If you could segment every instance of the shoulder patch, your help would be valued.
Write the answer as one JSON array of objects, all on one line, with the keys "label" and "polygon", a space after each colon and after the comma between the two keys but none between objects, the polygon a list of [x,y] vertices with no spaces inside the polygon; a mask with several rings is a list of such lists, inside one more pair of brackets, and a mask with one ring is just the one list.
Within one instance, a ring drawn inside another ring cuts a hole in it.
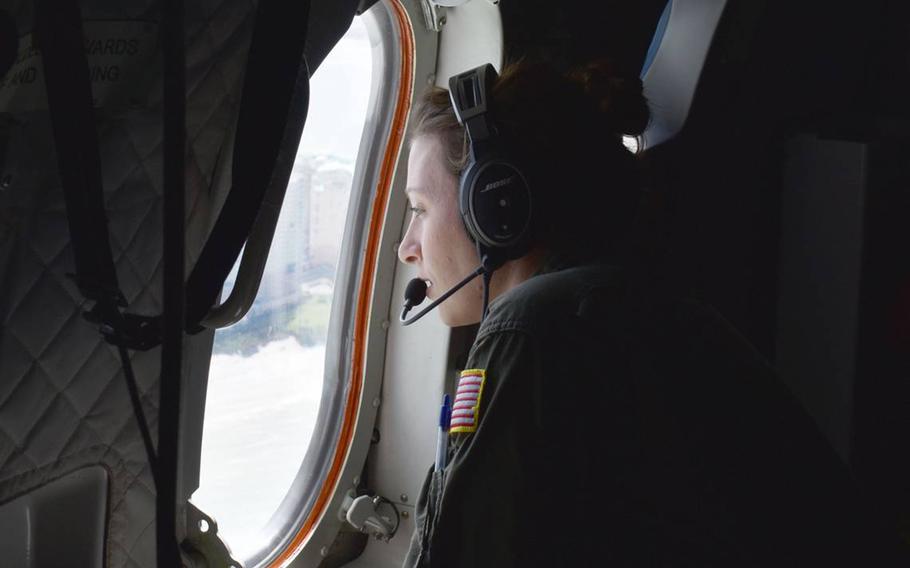
[{"label": "shoulder patch", "polygon": [[468,369],[461,372],[451,416],[449,433],[472,433],[476,431],[479,420],[479,412],[481,399],[485,382],[486,371],[482,369]]}]

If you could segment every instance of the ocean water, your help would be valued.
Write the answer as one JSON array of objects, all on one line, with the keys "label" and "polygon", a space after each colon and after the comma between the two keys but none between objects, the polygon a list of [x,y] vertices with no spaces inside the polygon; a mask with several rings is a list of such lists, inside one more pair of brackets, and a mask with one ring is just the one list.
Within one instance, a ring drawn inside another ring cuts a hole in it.
[{"label": "ocean water", "polygon": [[219,354],[213,355],[209,380],[204,427],[199,488],[190,500],[218,522],[220,536],[230,547],[236,558],[241,559],[256,551],[269,538],[260,534],[283,499],[304,457],[315,425],[322,390],[325,345],[305,347],[292,337],[266,343],[250,356]]}]

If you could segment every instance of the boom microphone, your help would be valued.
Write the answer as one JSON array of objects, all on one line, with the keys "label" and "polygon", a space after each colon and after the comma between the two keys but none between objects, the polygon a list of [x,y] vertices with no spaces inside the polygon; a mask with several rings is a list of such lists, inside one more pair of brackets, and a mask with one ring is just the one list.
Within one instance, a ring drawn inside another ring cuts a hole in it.
[{"label": "boom microphone", "polygon": [[482,263],[477,269],[430,304],[411,319],[406,320],[407,313],[414,307],[420,304],[425,299],[427,286],[425,282],[418,278],[412,279],[406,287],[404,304],[400,319],[403,325],[407,326],[417,321],[453,294],[466,285],[475,278],[489,269]]},{"label": "boom microphone", "polygon": [[422,303],[426,297],[427,285],[425,281],[419,278],[415,278],[410,281],[406,287],[404,308],[409,311],[412,308]]}]

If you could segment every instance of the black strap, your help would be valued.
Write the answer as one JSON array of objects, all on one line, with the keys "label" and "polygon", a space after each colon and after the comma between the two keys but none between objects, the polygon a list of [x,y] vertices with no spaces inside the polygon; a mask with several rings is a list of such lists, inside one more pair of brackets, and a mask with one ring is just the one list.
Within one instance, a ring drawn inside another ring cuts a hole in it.
[{"label": "black strap", "polygon": [[160,37],[163,48],[163,176],[162,229],[163,302],[158,434],[156,502],[156,526],[157,566],[162,567],[183,566],[178,539],[178,496],[180,420],[184,326],[185,202],[185,169],[187,144],[186,125],[186,55],[185,12],[183,0],[163,0],[163,18]]},{"label": "black strap", "polygon": [[84,48],[81,15],[77,1],[63,2],[48,0],[36,0],[36,42],[42,53],[50,116],[55,140],[58,165],[64,192],[76,271],[75,280],[81,292],[87,299],[94,300],[98,311],[111,311],[117,306],[125,306],[125,301],[120,291],[109,242],[107,217],[105,213],[98,136],[96,128],[88,63]]},{"label": "black strap", "polygon": [[[164,24],[165,74],[165,212],[165,317],[153,318],[120,313],[126,302],[120,291],[110,246],[104,203],[100,155],[87,57],[83,48],[82,21],[78,3],[36,0],[36,43],[42,51],[49,107],[76,265],[75,279],[81,293],[95,304],[87,318],[98,323],[107,340],[119,346],[131,399],[157,487],[158,564],[177,566],[181,561],[176,540],[176,502],[183,323],[200,321],[210,308],[250,231],[264,195],[277,170],[291,171],[296,145],[288,151],[289,141],[299,141],[308,102],[308,71],[303,57],[310,2],[260,1],[246,72],[234,155],[233,188],[187,287],[196,310],[184,317],[183,256],[185,125],[185,80],[184,21],[182,0],[167,1]],[[159,441],[157,456],[151,440],[126,348],[150,348],[163,341]]]},{"label": "black strap", "polygon": [[160,343],[157,318],[120,313],[127,303],[120,289],[110,246],[107,217],[105,213],[101,161],[88,62],[84,49],[81,15],[77,1],[36,0],[36,45],[41,49],[50,116],[61,183],[64,194],[76,275],[71,275],[83,296],[94,303],[84,317],[98,325],[109,342],[139,349],[148,349]]},{"label": "black strap", "polygon": [[18,29],[15,20],[8,10],[4,9],[0,9],[0,77],[3,77],[11,69],[15,62],[18,54],[19,46]]},{"label": "black strap", "polygon": [[[49,109],[61,182],[64,195],[76,270],[74,278],[82,295],[95,303],[86,318],[100,325],[101,332],[108,337],[122,337],[125,328],[135,325],[136,329],[154,330],[143,317],[125,319],[119,310],[127,304],[119,288],[109,241],[108,226],[104,205],[101,163],[88,63],[84,48],[81,15],[77,1],[61,2],[36,0],[36,43],[42,53]],[[140,394],[125,345],[129,341],[117,341],[131,403],[155,483],[158,488],[160,469],[143,408]]]},{"label": "black strap", "polygon": [[224,282],[235,262],[250,232],[270,183],[287,183],[306,116],[309,94],[308,71],[304,56],[310,1],[261,0],[257,9],[257,23],[253,35],[244,81],[233,161],[232,187],[211,233],[187,282],[186,329],[191,333],[201,331],[199,324],[217,300]]},{"label": "black strap", "polygon": [[155,447],[145,414],[142,402],[142,396],[139,390],[127,348],[118,344],[118,349],[130,399],[134,414],[143,442],[155,486],[159,486],[158,473],[158,462]]},{"label": "black strap", "polygon": [[[198,333],[199,324],[214,303],[249,234],[270,183],[287,184],[306,116],[309,96],[308,69],[304,56],[310,1],[289,2],[266,0],[259,3],[244,81],[233,161],[232,186],[213,230],[186,284],[186,330]],[[48,0],[36,0],[38,11],[37,41],[43,52],[49,104],[75,259],[77,285],[84,296],[96,303],[87,317],[99,324],[108,341],[135,349],[148,349],[161,343],[161,318],[119,313],[126,304],[119,287],[110,248],[101,179],[101,164],[87,60],[82,45],[81,16],[76,2],[59,3]]]}]

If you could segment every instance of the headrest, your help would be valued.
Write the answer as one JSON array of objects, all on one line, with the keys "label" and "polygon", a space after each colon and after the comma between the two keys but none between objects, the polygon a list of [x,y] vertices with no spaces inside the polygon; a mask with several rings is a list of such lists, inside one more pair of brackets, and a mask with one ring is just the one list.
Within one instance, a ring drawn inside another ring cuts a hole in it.
[{"label": "headrest", "polygon": [[643,149],[651,148],[677,135],[685,124],[706,59],[720,18],[727,4],[727,0],[670,0],[660,19],[642,71],[643,88],[651,110],[651,121],[643,136]]}]

